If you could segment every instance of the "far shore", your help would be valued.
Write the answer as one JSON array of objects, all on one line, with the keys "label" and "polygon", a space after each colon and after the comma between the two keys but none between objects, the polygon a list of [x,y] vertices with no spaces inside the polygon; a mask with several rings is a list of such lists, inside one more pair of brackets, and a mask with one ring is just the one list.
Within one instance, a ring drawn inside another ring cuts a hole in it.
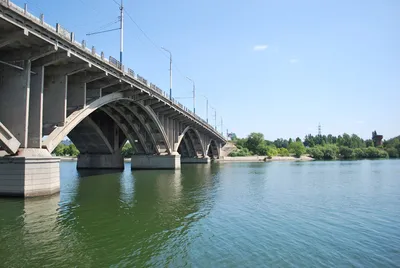
[{"label": "far shore", "polygon": [[[264,161],[268,162],[273,161],[313,161],[314,159],[308,156],[304,155],[299,158],[298,158],[291,156],[275,156],[270,159],[269,159],[265,156],[255,156],[233,157],[223,157],[214,161],[219,162],[260,162]],[[64,162],[74,161],[78,161],[76,157],[71,157],[59,156],[60,160]],[[129,162],[132,160],[129,158],[124,158],[124,162]]]},{"label": "far shore", "polygon": [[222,157],[221,159],[217,159],[216,161],[221,162],[257,162],[264,161],[268,162],[273,161],[313,161],[314,159],[308,156],[304,155],[299,158],[298,158],[291,156],[274,156],[270,159],[267,158],[267,156],[254,156],[234,157]]}]

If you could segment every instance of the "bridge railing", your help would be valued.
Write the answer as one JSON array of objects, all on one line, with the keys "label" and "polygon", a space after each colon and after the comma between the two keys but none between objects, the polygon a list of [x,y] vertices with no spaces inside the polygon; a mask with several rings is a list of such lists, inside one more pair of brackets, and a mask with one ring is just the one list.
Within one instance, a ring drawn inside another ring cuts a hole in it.
[{"label": "bridge railing", "polygon": [[[94,46],[91,49],[86,46],[86,41],[79,42],[75,40],[74,32],[69,31],[58,23],[57,22],[56,27],[51,26],[44,21],[44,16],[42,13],[39,18],[28,12],[26,4],[24,8],[22,8],[13,3],[9,0],[0,0],[0,4],[24,16],[33,22],[42,26],[48,30],[55,33],[64,39],[68,41],[76,47],[92,55],[101,60],[107,64],[119,70],[128,75],[132,78],[137,80],[149,87],[153,91],[170,100],[169,94],[162,90],[153,83],[149,83],[147,79],[135,73],[132,69],[128,68],[126,73],[124,70],[124,67],[121,62],[111,56],[107,59],[102,51],[100,55],[96,53],[96,50]],[[185,111],[213,129],[213,127],[200,117],[192,112],[192,111],[177,101],[173,97],[171,100],[172,103]]]},{"label": "bridge railing", "polygon": [[119,69],[121,69],[121,62],[111,56],[109,56],[109,64],[110,64]]},{"label": "bridge railing", "polygon": [[127,72],[130,77],[131,75],[131,78],[135,78],[135,72],[131,69],[129,67]]},{"label": "bridge railing", "polygon": [[66,29],[61,26],[61,25],[57,23],[56,26],[56,31],[60,36],[69,41],[71,41],[71,32],[70,32]]}]

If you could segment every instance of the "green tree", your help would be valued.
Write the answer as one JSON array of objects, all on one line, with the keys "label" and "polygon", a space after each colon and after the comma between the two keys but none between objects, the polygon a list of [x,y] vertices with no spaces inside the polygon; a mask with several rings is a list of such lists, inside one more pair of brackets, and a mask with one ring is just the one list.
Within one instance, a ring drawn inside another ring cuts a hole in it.
[{"label": "green tree", "polygon": [[271,157],[274,156],[278,155],[278,149],[274,146],[267,146],[267,156]]},{"label": "green tree", "polygon": [[351,138],[349,134],[345,133],[344,133],[341,140],[340,139],[340,144],[339,142],[338,146],[342,146],[351,147]]},{"label": "green tree", "polygon": [[134,151],[132,145],[128,142],[126,142],[121,151],[122,156],[125,158],[130,158],[134,153]]},{"label": "green tree", "polygon": [[332,144],[327,144],[326,146],[322,147],[322,146],[320,147],[324,155],[324,159],[327,160],[335,160],[337,158],[339,150],[337,146],[338,145]]},{"label": "green tree", "polygon": [[369,139],[365,141],[366,147],[374,147],[374,143],[372,139]]},{"label": "green tree", "polygon": [[310,156],[316,160],[320,160],[324,159],[324,154],[320,149],[319,147],[311,147],[313,148],[309,148],[308,147],[307,152]]},{"label": "green tree", "polygon": [[258,155],[262,155],[264,156],[268,154],[268,145],[267,147],[264,143],[260,143],[262,144],[259,144],[254,152],[254,153]]},{"label": "green tree", "polygon": [[79,153],[79,151],[74,144],[70,144],[70,145],[66,147],[65,151],[65,155],[66,154],[72,157],[76,157]]},{"label": "green tree", "polygon": [[264,135],[261,133],[256,133],[252,132],[248,137],[245,146],[248,149],[252,152],[255,153],[257,152],[257,148],[260,144],[264,144]]},{"label": "green tree", "polygon": [[366,158],[366,155],[365,150],[364,150],[360,148],[355,148],[353,152],[354,153],[354,157],[357,159],[362,159]]},{"label": "green tree", "polygon": [[351,147],[349,148],[364,148],[365,146],[365,142],[359,137],[355,134],[352,134],[351,139]]},{"label": "green tree", "polygon": [[345,146],[341,146],[339,149],[339,154],[340,154],[342,158],[347,159],[349,159],[354,158],[354,154],[353,149]]},{"label": "green tree", "polygon": [[279,148],[278,150],[278,154],[281,156],[289,156],[289,151],[285,148]]},{"label": "green tree", "polygon": [[387,152],[381,149],[380,149],[373,147],[369,147],[364,149],[364,152],[367,158],[373,159],[380,158],[388,158],[389,156]]},{"label": "green tree", "polygon": [[308,147],[314,147],[316,145],[315,142],[314,137],[310,134],[309,134],[305,136],[304,141],[304,145]]},{"label": "green tree", "polygon": [[273,142],[276,147],[279,148],[286,148],[287,150],[288,146],[288,140],[284,139],[278,139]]},{"label": "green tree", "polygon": [[53,153],[57,156],[63,156],[65,155],[65,151],[66,147],[64,144],[60,143],[54,150]]},{"label": "green tree", "polygon": [[392,147],[388,148],[385,149],[388,154],[390,158],[397,158],[399,157],[399,153],[397,149]]},{"label": "green tree", "polygon": [[234,157],[246,156],[250,156],[251,155],[250,151],[246,148],[242,148],[244,149],[236,150],[235,151],[230,153],[229,156]]},{"label": "green tree", "polygon": [[289,151],[295,154],[295,156],[299,158],[301,155],[306,153],[306,150],[302,142],[292,142],[289,146]]}]

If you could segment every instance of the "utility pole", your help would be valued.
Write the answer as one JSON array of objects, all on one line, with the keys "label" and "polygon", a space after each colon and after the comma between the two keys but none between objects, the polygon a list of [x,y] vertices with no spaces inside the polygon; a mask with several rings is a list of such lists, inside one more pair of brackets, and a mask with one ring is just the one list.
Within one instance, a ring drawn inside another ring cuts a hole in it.
[{"label": "utility pole", "polygon": [[164,50],[169,53],[170,57],[170,70],[169,68],[170,74],[170,93],[169,96],[171,101],[172,99],[172,53],[167,49],[163,47],[160,47]]},{"label": "utility pole", "polygon": [[[97,35],[95,34],[100,34],[113,31],[120,30],[120,63],[122,68],[123,54],[123,43],[124,37],[123,39],[124,31],[123,33],[124,21],[124,17],[123,15],[124,11],[123,4],[123,0],[121,0],[120,9],[120,15],[117,21],[116,21],[111,24],[117,23],[119,20],[120,24],[120,26],[121,27],[112,29],[99,31],[95,32],[87,33],[86,36]],[[114,3],[118,4],[117,2]]]},{"label": "utility pole", "polygon": [[195,115],[196,113],[196,105],[195,96],[196,96],[195,92],[196,88],[195,90],[195,84],[194,80],[193,80],[190,78],[186,76],[186,78],[192,82],[193,86],[193,111]]},{"label": "utility pole", "polygon": [[124,16],[123,18],[124,11],[123,4],[123,0],[121,0],[120,11],[120,62],[122,67],[123,57],[123,39],[124,31],[123,33],[124,21]]}]

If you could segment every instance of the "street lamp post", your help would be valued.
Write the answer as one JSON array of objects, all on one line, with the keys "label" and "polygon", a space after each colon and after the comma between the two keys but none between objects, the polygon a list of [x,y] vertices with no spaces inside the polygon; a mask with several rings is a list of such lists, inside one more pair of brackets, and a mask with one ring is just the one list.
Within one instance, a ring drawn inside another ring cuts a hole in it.
[{"label": "street lamp post", "polygon": [[209,107],[208,103],[208,99],[205,95],[201,95],[206,99],[206,118],[207,124],[209,122],[208,117],[208,107]]},{"label": "street lamp post", "polygon": [[223,119],[221,116],[221,135],[223,135]]},{"label": "street lamp post", "polygon": [[169,68],[170,74],[170,93],[169,96],[171,101],[172,99],[172,53],[167,49],[163,47],[160,47],[164,50],[169,53],[170,57],[170,70]]},{"label": "street lamp post", "polygon": [[214,123],[215,127],[214,125],[215,130],[217,130],[217,118],[216,109],[214,107],[210,106],[210,109],[211,107],[214,111],[214,117],[215,125]]},{"label": "street lamp post", "polygon": [[193,111],[195,115],[196,113],[196,106],[195,95],[196,97],[195,90],[195,84],[194,80],[190,79],[192,78],[186,77],[188,80],[192,82],[193,86]]},{"label": "street lamp post", "polygon": [[121,0],[120,9],[120,63],[122,68],[123,56],[123,46],[124,28],[124,16],[123,18],[124,13],[123,0]]}]

